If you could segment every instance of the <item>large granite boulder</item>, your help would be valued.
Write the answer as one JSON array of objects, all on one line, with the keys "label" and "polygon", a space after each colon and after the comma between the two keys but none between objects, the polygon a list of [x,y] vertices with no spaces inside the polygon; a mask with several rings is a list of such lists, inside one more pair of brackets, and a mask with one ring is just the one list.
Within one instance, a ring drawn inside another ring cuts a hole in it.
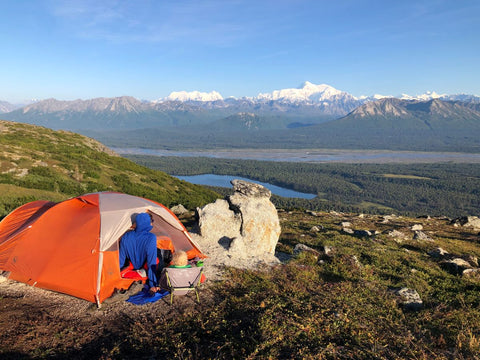
[{"label": "large granite boulder", "polygon": [[219,240],[225,237],[232,239],[239,236],[242,223],[242,219],[241,214],[233,212],[230,208],[230,206],[227,200],[218,199],[213,203],[208,204],[201,208],[197,208],[198,224],[198,229],[201,236],[208,240]]},{"label": "large granite boulder", "polygon": [[277,210],[270,200],[271,192],[263,186],[240,180],[232,180],[234,192],[223,200],[219,200],[202,208],[197,208],[199,234],[206,239],[222,241],[229,249],[233,256],[253,256],[266,253],[274,254],[281,230]]}]

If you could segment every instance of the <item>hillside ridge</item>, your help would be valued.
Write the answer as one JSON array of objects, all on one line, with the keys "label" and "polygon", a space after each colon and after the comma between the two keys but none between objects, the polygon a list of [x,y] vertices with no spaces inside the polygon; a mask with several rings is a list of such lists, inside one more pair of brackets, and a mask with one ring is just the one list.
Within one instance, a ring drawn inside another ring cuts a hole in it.
[{"label": "hillside ridge", "polygon": [[88,193],[102,191],[116,191],[149,198],[169,206],[181,203],[188,207],[193,208],[218,197],[214,192],[203,187],[183,182],[162,172],[147,168],[119,156],[109,148],[95,140],[82,135],[66,131],[55,131],[47,128],[1,120],[0,125],[0,151],[1,155],[0,178],[0,187],[3,191],[0,197],[0,218],[22,203],[39,199],[56,201]]}]

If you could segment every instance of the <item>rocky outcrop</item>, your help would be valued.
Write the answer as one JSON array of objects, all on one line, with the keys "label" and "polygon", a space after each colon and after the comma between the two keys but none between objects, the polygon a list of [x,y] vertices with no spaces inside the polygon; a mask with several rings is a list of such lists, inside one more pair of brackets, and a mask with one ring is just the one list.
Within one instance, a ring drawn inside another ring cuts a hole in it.
[{"label": "rocky outcrop", "polygon": [[439,265],[445,270],[454,275],[471,276],[477,276],[478,268],[479,264],[478,259],[476,256],[469,254],[460,255],[456,254],[451,254],[439,247],[428,252],[429,256],[437,260]]},{"label": "rocky outcrop", "polygon": [[240,180],[231,181],[235,193],[202,208],[197,208],[198,224],[198,232],[204,239],[219,241],[228,249],[230,254],[235,257],[255,256],[265,254],[274,254],[281,230],[277,210],[270,200],[271,192],[263,186]]},{"label": "rocky outcrop", "polygon": [[460,226],[469,228],[473,228],[475,230],[480,230],[480,219],[476,216],[464,216],[466,217],[461,217],[453,220],[452,223],[455,226]]}]

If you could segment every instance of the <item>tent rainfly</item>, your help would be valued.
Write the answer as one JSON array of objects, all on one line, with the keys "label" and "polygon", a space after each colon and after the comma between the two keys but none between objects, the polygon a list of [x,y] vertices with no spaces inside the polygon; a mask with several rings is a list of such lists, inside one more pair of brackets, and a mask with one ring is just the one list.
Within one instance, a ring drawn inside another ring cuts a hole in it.
[{"label": "tent rainfly", "polygon": [[197,256],[201,258],[205,257],[176,216],[166,207],[154,201],[121,193],[109,192],[100,192],[80,196],[57,203],[46,201],[36,201],[28,203],[14,210],[0,222],[0,270],[9,271],[9,278],[26,284],[67,294],[93,302],[99,305],[117,289],[127,289],[134,280],[121,278],[118,251],[120,238],[132,225],[137,213],[148,212],[153,216],[153,231],[161,239],[171,241],[172,250],[185,250],[190,258]]}]

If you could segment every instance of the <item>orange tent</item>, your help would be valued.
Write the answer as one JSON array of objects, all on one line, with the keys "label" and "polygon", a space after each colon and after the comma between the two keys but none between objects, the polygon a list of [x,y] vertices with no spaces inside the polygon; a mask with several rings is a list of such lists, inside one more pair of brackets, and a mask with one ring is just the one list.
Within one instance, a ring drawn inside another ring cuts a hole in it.
[{"label": "orange tent", "polygon": [[127,289],[134,280],[121,278],[118,251],[119,239],[131,227],[136,214],[149,211],[153,218],[153,231],[157,236],[158,241],[175,250],[185,250],[191,259],[196,256],[205,257],[191,238],[183,225],[167,207],[150,200],[125,194],[110,192],[101,192],[80,196],[57,203],[46,201],[35,201],[24,205],[14,210],[0,222],[0,269],[11,273],[8,278],[35,286],[68,294],[99,304],[114,293],[114,289]]}]

